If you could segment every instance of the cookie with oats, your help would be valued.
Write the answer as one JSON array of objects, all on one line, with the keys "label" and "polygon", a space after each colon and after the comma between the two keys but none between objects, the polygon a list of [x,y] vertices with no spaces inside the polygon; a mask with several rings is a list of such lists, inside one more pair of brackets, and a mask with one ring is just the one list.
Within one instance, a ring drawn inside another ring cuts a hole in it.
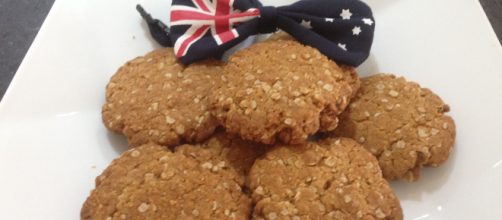
[{"label": "cookie with oats", "polygon": [[353,140],[346,138],[330,138],[297,146],[277,145],[254,163],[249,176],[253,202],[255,206],[253,215],[255,219],[369,219],[403,219],[402,210],[398,199],[391,189],[387,181],[383,177],[377,161],[370,152]]},{"label": "cookie with oats", "polygon": [[[196,158],[179,153],[173,153],[166,148],[157,145],[149,144],[131,149],[112,162],[109,166],[96,180],[96,187],[85,202],[81,211],[81,219],[247,219],[251,211],[250,199],[242,192],[243,183],[236,171],[226,166],[223,159],[216,164],[224,163],[217,169],[211,169],[207,167]],[[198,147],[198,152],[207,150]]]},{"label": "cookie with oats", "polygon": [[222,63],[214,61],[207,61],[185,66],[178,63],[171,49],[160,49],[128,62],[118,70],[116,74],[111,78],[106,90],[106,102],[101,110],[104,123],[109,129],[122,133],[127,137],[131,146],[136,146],[150,142],[168,146],[174,146],[184,142],[197,142],[202,141],[213,133],[217,125],[216,121],[211,115],[208,110],[207,94],[220,76],[222,69]]},{"label": "cookie with oats", "polygon": [[337,117],[345,108],[348,103],[352,90],[345,78],[343,72],[336,63],[331,61],[317,50],[288,39],[278,39],[258,43],[231,56],[228,63],[224,68],[222,79],[210,97],[212,108],[212,113],[225,128],[228,133],[237,134],[244,139],[272,145],[277,140],[287,143],[295,144],[305,142],[310,135],[320,131],[331,131],[335,129],[338,123]]},{"label": "cookie with oats", "polygon": [[453,148],[455,136],[455,125],[453,119],[445,114],[450,108],[438,96],[428,89],[422,88],[416,83],[407,81],[403,78],[392,75],[380,74],[362,79],[362,86],[355,99],[340,117],[340,125],[333,135],[354,138],[377,157],[385,178],[392,180],[404,178],[410,181],[419,180],[421,166],[438,166],[448,159],[449,155]]},{"label": "cookie with oats", "polygon": [[[218,169],[215,160],[217,161],[224,160],[228,166],[236,170],[242,177],[246,177],[256,158],[264,154],[267,147],[265,145],[243,140],[238,137],[223,132],[219,132],[207,140],[203,143],[196,145],[183,145],[175,149],[175,151],[187,155],[191,155],[197,158],[213,169]],[[202,148],[206,151],[202,151],[197,148]]]}]

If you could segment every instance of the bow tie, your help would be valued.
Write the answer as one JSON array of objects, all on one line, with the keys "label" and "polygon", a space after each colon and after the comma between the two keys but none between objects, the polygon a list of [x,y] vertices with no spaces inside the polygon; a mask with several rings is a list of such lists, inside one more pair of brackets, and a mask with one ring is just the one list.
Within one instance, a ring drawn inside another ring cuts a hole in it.
[{"label": "bow tie", "polygon": [[150,16],[138,5],[138,9],[149,25],[150,31],[155,40],[164,46],[173,47],[176,55],[182,63],[187,64],[209,58],[219,58],[226,51],[252,35],[277,32],[279,28],[284,31],[303,44],[316,48],[322,53],[334,61],[354,66],[358,66],[368,58],[372,43],[375,26],[374,19],[370,7],[358,0],[301,0],[291,5],[278,7],[264,6],[257,0],[172,0],[170,28]]}]

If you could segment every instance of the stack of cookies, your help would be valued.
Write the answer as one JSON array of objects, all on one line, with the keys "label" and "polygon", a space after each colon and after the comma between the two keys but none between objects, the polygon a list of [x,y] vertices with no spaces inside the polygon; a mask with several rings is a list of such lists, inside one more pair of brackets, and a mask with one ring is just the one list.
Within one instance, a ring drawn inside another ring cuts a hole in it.
[{"label": "stack of cookies", "polygon": [[301,44],[287,36],[279,35],[236,53],[225,63],[218,61],[207,61],[185,66],[177,62],[171,49],[160,49],[126,63],[111,79],[107,87],[106,102],[103,107],[103,121],[108,129],[124,134],[128,139],[131,149],[121,155],[96,179],[96,187],[83,205],[81,219],[338,219],[404,219],[400,203],[387,181],[403,179],[417,182],[422,166],[440,166],[448,157],[454,144],[455,128],[453,120],[444,114],[450,110],[437,95],[415,83],[391,75],[379,74],[360,79],[353,67],[340,65],[330,60],[315,49]]}]

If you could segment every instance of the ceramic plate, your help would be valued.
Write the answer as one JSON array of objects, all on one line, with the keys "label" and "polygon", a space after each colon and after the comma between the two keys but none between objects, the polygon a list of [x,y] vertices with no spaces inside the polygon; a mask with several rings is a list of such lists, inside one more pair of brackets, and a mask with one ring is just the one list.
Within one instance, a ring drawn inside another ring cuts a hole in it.
[{"label": "ceramic plate", "polygon": [[[57,0],[25,58],[0,105],[0,219],[78,219],[81,206],[94,185],[94,179],[113,159],[127,148],[123,137],[107,132],[101,122],[100,110],[104,100],[105,85],[110,77],[122,63],[157,47],[148,36],[144,24],[134,9],[138,0]],[[421,180],[416,183],[397,182],[392,184],[402,202],[406,219],[502,219],[502,50],[478,1],[458,0],[370,0],[369,4],[373,7],[377,25],[375,41],[371,56],[359,69],[362,76],[378,72],[388,72],[405,76],[438,93],[451,107],[451,113],[457,124],[457,136],[455,148],[451,157],[442,167],[425,169]],[[156,17],[167,20],[170,1],[164,0],[138,1]],[[293,1],[263,1],[277,5]]]}]

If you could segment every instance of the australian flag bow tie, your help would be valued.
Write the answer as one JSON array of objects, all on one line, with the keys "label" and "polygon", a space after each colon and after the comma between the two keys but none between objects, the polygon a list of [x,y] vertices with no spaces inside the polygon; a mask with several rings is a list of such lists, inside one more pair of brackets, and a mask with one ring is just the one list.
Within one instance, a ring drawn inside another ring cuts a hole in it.
[{"label": "australian flag bow tie", "polygon": [[372,43],[375,26],[375,22],[370,7],[358,0],[301,0],[291,5],[278,7],[264,6],[257,0],[172,0],[170,23],[169,29],[158,20],[153,19],[138,5],[138,10],[148,22],[152,36],[163,46],[173,47],[176,55],[181,62],[186,64],[212,57],[219,58],[224,52],[252,35],[275,32],[279,29],[286,32],[302,43],[316,48],[322,53],[331,59],[341,63],[358,66],[368,57]]}]

